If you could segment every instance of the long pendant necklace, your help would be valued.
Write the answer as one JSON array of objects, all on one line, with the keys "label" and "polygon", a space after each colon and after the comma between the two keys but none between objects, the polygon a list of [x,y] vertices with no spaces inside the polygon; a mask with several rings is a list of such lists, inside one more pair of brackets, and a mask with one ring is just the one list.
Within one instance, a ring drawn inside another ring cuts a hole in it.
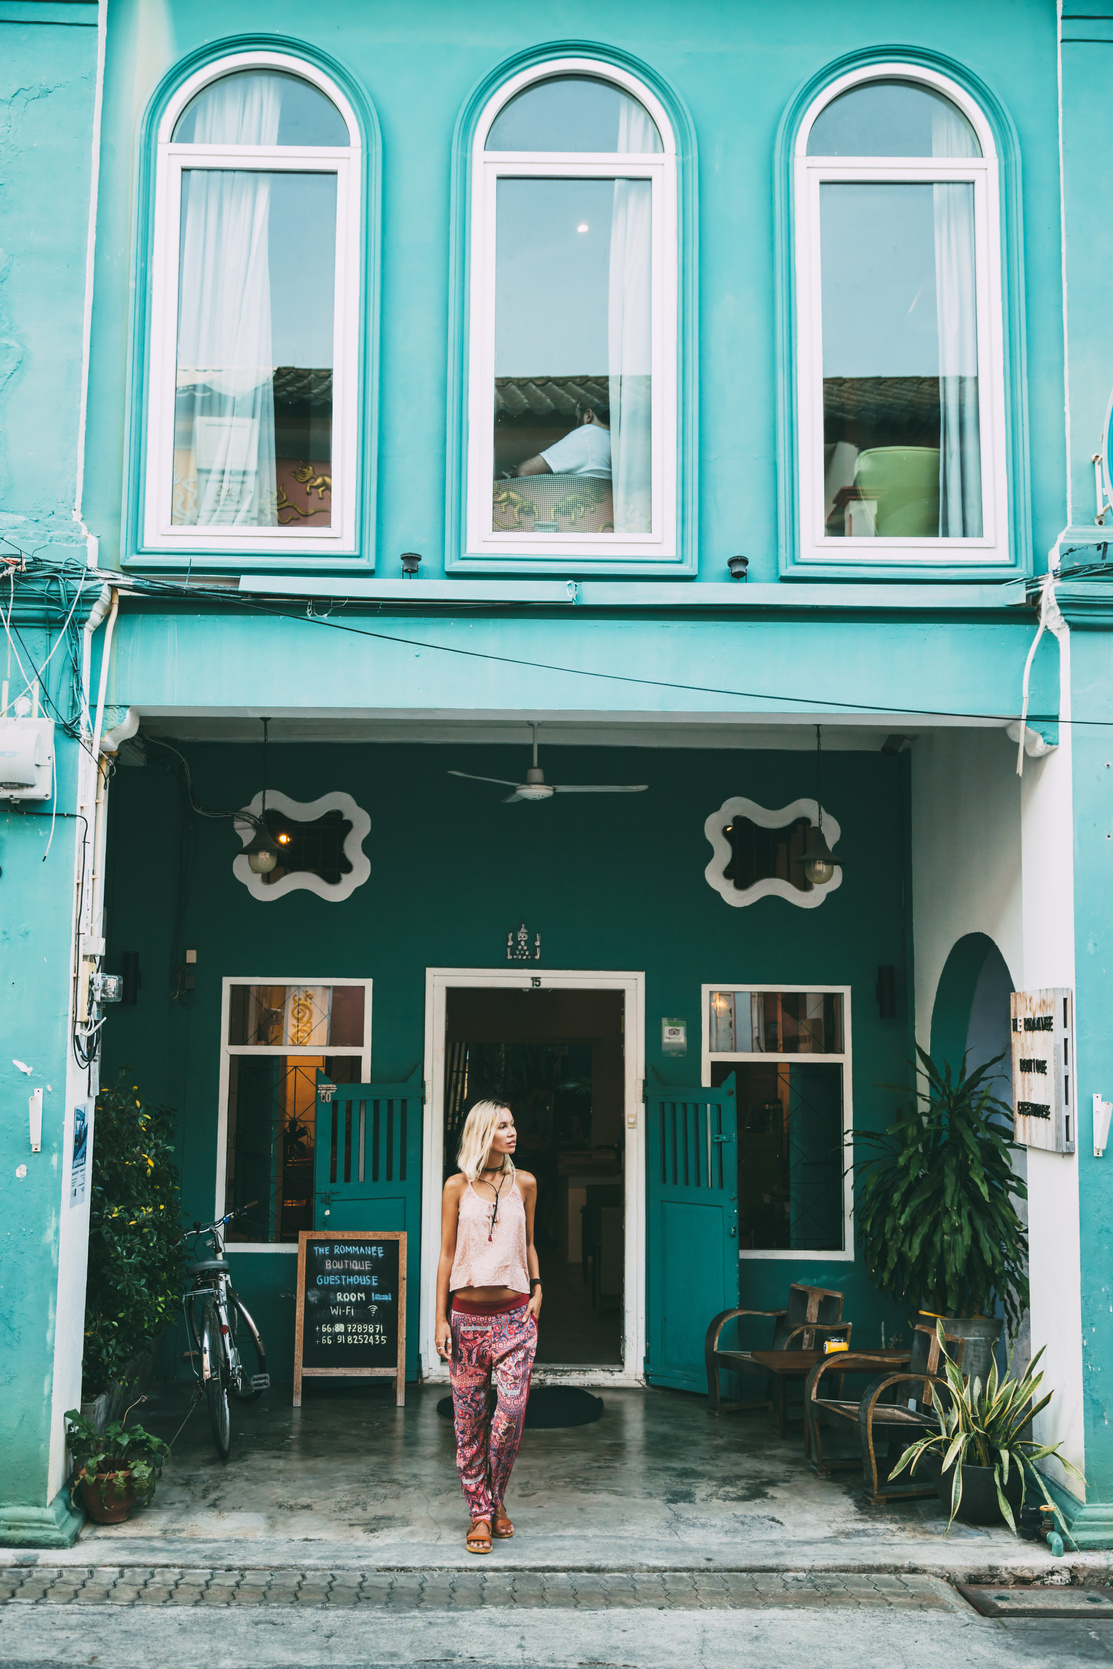
[{"label": "long pendant necklace", "polygon": [[493,1240],[493,1229],[497,1221],[499,1203],[502,1187],[505,1183],[506,1175],[503,1171],[502,1180],[496,1189],[493,1183],[487,1183],[494,1189],[495,1197],[490,1222],[488,1240],[490,1244]]}]

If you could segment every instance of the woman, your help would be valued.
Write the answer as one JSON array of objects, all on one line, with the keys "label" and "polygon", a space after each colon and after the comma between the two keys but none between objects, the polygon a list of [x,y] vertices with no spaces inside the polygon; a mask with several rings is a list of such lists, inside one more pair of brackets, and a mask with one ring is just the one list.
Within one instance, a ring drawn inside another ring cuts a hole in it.
[{"label": "woman", "polygon": [[[542,1294],[533,1230],[537,1191],[536,1178],[512,1165],[517,1136],[511,1110],[500,1102],[482,1101],[472,1107],[465,1122],[458,1157],[460,1171],[445,1183],[442,1202],[442,1241],[437,1280],[436,1349],[450,1364],[459,1472],[471,1519],[465,1545],[472,1554],[490,1554],[493,1539],[513,1536],[513,1526],[505,1511],[504,1496],[521,1437],[535,1351]],[[493,1414],[489,1405],[492,1372],[499,1398]]]}]

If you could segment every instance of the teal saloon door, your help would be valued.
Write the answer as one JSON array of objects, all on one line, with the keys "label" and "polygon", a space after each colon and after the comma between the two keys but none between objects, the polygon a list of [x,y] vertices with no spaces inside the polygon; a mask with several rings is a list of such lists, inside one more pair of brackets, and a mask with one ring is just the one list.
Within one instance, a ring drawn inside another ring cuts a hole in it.
[{"label": "teal saloon door", "polygon": [[733,1073],[719,1089],[696,1087],[653,1092],[647,1108],[648,1345],[645,1376],[651,1383],[705,1393],[704,1340],[708,1323],[720,1311],[738,1303],[738,1170],[736,1085]]},{"label": "teal saloon door", "polygon": [[420,1202],[422,1091],[420,1080],[395,1084],[333,1084],[322,1079],[318,1080],[314,1177],[314,1227],[337,1232],[408,1230],[408,1280],[416,1287]]}]

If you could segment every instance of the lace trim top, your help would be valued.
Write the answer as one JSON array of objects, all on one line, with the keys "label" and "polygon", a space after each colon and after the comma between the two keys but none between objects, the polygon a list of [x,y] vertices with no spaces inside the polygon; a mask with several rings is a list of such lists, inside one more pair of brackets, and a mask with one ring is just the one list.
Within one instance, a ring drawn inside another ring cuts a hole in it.
[{"label": "lace trim top", "polygon": [[449,1281],[450,1292],[471,1288],[508,1288],[513,1291],[529,1293],[529,1281],[526,1254],[526,1224],[524,1203],[514,1175],[508,1188],[504,1185],[493,1224],[495,1200],[481,1197],[469,1181],[460,1199],[455,1255]]}]

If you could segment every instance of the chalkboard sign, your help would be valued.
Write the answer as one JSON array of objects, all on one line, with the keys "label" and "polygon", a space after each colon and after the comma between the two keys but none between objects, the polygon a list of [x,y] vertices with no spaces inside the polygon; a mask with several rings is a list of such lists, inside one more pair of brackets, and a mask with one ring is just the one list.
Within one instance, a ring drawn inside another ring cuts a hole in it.
[{"label": "chalkboard sign", "polygon": [[397,1406],[405,1404],[406,1233],[302,1231],[299,1236],[293,1406],[300,1408],[302,1377],[395,1377]]}]

